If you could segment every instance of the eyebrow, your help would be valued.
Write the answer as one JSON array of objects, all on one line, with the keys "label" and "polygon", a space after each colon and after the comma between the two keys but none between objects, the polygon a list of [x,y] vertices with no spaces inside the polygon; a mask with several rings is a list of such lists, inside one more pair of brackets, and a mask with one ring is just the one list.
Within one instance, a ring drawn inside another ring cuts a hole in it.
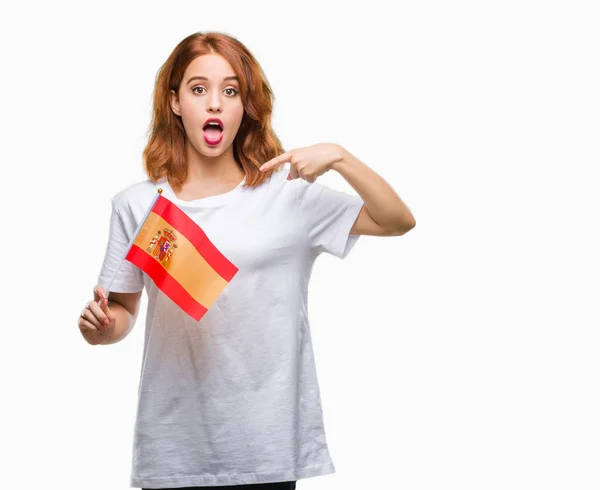
[{"label": "eyebrow", "polygon": [[[192,76],[186,83],[192,82],[191,81],[196,79],[200,80],[204,80],[208,81],[208,78],[204,76]],[[229,76],[223,78],[223,81],[231,80],[235,80],[239,82],[239,78],[236,76]]]}]

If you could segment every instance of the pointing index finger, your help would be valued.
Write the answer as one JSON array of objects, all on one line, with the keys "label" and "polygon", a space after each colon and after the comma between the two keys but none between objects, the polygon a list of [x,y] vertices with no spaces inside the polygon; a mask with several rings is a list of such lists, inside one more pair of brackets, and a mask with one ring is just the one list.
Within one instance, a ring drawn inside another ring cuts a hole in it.
[{"label": "pointing index finger", "polygon": [[288,160],[290,156],[290,152],[286,152],[270,160],[264,164],[259,168],[262,172],[272,167],[280,164],[281,163],[288,161]]}]

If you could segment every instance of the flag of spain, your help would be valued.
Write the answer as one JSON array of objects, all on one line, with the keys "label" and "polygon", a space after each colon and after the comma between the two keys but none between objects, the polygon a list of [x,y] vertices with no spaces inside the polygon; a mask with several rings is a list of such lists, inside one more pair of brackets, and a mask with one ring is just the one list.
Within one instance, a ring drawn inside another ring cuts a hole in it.
[{"label": "flag of spain", "polygon": [[199,226],[172,202],[162,196],[162,188],[157,195],[140,224],[125,258],[148,274],[158,288],[168,296],[183,310],[198,322],[238,271],[237,267],[228,260],[213,244]]}]

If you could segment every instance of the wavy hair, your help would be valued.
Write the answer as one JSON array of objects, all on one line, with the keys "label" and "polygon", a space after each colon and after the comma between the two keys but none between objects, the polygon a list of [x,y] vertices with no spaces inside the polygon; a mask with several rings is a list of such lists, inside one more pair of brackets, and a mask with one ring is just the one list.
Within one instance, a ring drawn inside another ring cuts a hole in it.
[{"label": "wavy hair", "polygon": [[283,164],[262,173],[258,167],[267,161],[284,152],[280,140],[272,129],[271,120],[274,101],[273,92],[261,67],[249,50],[239,41],[230,35],[218,32],[196,32],[185,38],[176,46],[158,72],[155,81],[152,118],[148,132],[148,141],[143,151],[144,170],[153,183],[166,176],[179,189],[187,177],[186,150],[186,133],[180,116],[173,113],[169,101],[170,89],[179,94],[179,88],[185,71],[190,62],[199,56],[207,54],[218,54],[229,62],[240,81],[240,94],[244,109],[242,121],[232,145],[234,158],[246,175],[245,187],[253,187],[267,180],[271,173],[282,169]]}]

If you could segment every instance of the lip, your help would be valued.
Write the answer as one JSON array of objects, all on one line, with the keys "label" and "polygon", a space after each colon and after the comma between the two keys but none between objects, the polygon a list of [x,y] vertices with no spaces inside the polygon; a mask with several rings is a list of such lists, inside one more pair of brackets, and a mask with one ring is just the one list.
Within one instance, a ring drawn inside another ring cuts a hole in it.
[{"label": "lip", "polygon": [[223,133],[220,134],[218,138],[213,139],[209,138],[206,134],[203,134],[205,142],[209,145],[212,146],[216,145],[220,143],[223,137]]},{"label": "lip", "polygon": [[214,118],[210,117],[212,118],[208,118],[203,125],[203,129],[207,124],[211,122],[215,122],[219,124],[220,125],[222,130],[224,130],[224,125],[222,121],[218,118]]}]

